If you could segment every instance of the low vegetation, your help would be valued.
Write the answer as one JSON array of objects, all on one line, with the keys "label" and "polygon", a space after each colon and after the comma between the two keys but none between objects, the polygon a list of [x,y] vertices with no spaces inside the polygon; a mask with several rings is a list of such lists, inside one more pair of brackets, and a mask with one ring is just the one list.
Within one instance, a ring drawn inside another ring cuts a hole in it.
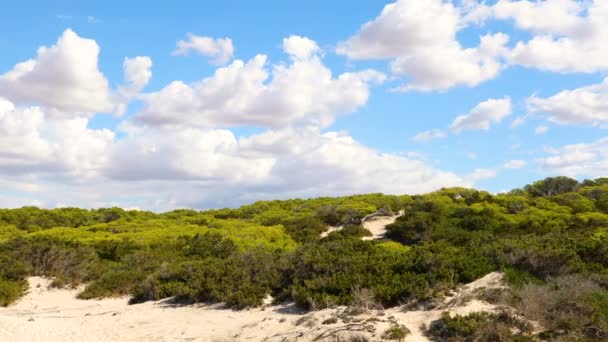
[{"label": "low vegetation", "polygon": [[[492,294],[490,299],[515,308],[523,321],[535,321],[538,328],[530,330],[511,315],[474,314],[466,317],[444,317],[429,329],[428,335],[439,340],[525,340],[531,336],[552,340],[605,341],[608,336],[608,178],[580,182],[564,177],[547,178],[509,193],[495,195],[471,189],[451,188],[417,196],[389,196],[377,194],[332,198],[301,199],[257,202],[240,208],[202,211],[178,210],[161,214],[115,208],[92,210],[69,208],[46,210],[33,207],[0,210],[0,305],[9,305],[24,293],[27,276],[38,275],[54,277],[56,286],[88,285],[80,295],[82,299],[129,295],[133,303],[172,297],[176,300],[195,302],[223,302],[234,308],[259,306],[269,294],[277,301],[290,300],[305,308],[316,309],[344,304],[362,310],[430,300],[450,292],[459,284],[472,281],[492,271],[504,271],[511,290]],[[404,214],[387,227],[386,239],[378,241],[363,241],[359,238],[368,234],[361,225],[362,217],[378,211],[393,213],[402,210]],[[344,226],[342,230],[320,237],[328,226]]]}]

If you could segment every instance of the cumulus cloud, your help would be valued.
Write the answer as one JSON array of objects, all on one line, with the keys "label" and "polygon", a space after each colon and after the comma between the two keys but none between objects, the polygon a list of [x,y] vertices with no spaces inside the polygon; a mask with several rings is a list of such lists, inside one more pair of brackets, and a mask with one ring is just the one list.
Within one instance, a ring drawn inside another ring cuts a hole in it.
[{"label": "cumulus cloud", "polygon": [[288,54],[294,58],[302,60],[308,59],[314,56],[318,53],[320,49],[316,42],[306,37],[296,36],[298,35],[293,35],[283,40],[283,50]]},{"label": "cumulus cloud", "polygon": [[140,56],[132,58],[125,58],[123,65],[125,79],[137,92],[147,85],[150,80],[152,76],[151,68],[152,66],[152,61],[150,57],[144,56]]},{"label": "cumulus cloud", "polygon": [[[230,130],[144,128],[129,128],[128,138],[116,144],[107,175],[115,180],[142,180],[157,181],[186,180],[206,183],[210,186],[241,187],[240,196],[251,196],[264,197],[271,194],[275,197],[332,195],[379,191],[389,193],[418,193],[456,184],[467,184],[464,180],[451,173],[440,171],[419,161],[391,154],[383,154],[362,145],[346,134],[337,132],[323,132],[314,127],[287,128],[278,130],[269,130],[262,133],[237,139]],[[215,192],[214,196],[223,197],[225,192]]]},{"label": "cumulus cloud", "polygon": [[608,122],[608,77],[602,83],[571,90],[565,90],[547,98],[542,98],[535,96],[530,97],[527,102],[528,110],[533,113],[546,113],[551,121],[560,124],[591,124],[595,125]]},{"label": "cumulus cloud", "polygon": [[444,90],[459,85],[475,86],[485,81],[495,78],[503,68],[499,58],[507,51],[506,47],[509,37],[502,33],[481,36],[479,46],[472,48],[464,48],[457,39],[457,33],[467,26],[461,10],[451,3],[441,0],[401,0],[385,6],[380,15],[373,20],[364,24],[356,34],[337,46],[337,52],[351,59],[391,59],[391,68],[394,75],[411,77],[409,82],[399,89],[406,90]]},{"label": "cumulus cloud", "polygon": [[[284,48],[291,62],[268,65],[265,56],[259,55],[246,62],[238,60],[217,69],[213,75],[192,84],[175,81],[156,92],[138,95],[151,79],[152,60],[147,57],[126,58],[123,63],[125,83],[114,92],[108,90],[108,108],[122,105],[136,96],[144,101],[143,109],[132,118],[122,120],[117,131],[90,128],[89,113],[99,111],[101,107],[89,106],[64,101],[61,106],[41,98],[21,102],[12,100],[16,95],[0,101],[0,187],[14,191],[15,203],[34,204],[49,207],[64,205],[94,207],[115,205],[165,211],[177,207],[214,207],[239,204],[258,199],[336,195],[370,192],[403,193],[421,193],[448,186],[469,186],[470,181],[416,159],[378,151],[364,146],[346,133],[325,131],[337,115],[353,112],[366,103],[372,83],[384,81],[384,75],[370,70],[334,75],[322,62],[318,45],[308,38],[292,36],[284,40]],[[225,126],[253,126],[265,127],[261,133],[239,136]],[[67,31],[54,48],[59,55],[74,53],[65,49],[64,39],[82,42],[74,32]],[[37,75],[52,75],[46,68],[57,65],[37,61],[31,72]],[[85,85],[70,84],[85,93],[92,90]],[[44,48],[37,59],[46,61],[49,56]],[[86,40],[85,46],[98,48],[95,42]],[[29,78],[12,77],[20,83]],[[53,115],[60,110],[65,112],[64,116]],[[51,71],[62,73],[65,69],[57,68]]]},{"label": "cumulus cloud", "polygon": [[290,65],[280,64],[269,66],[265,55],[258,55],[246,62],[237,59],[229,65],[216,70],[214,75],[191,84],[187,84],[181,81],[174,81],[157,92],[143,95],[144,108],[134,119],[141,124],[161,126],[185,125],[189,126],[206,127],[222,126],[226,127],[247,125],[269,127],[279,127],[303,122],[325,127],[332,123],[337,115],[353,112],[366,103],[370,93],[370,84],[384,81],[384,75],[372,70],[344,73],[334,77],[330,69],[323,64],[319,56],[315,55],[316,45],[301,37],[291,37],[284,41],[286,52],[295,58]]},{"label": "cumulus cloud", "polygon": [[520,169],[526,166],[527,163],[523,160],[511,160],[504,164],[504,166],[505,168],[510,169]]},{"label": "cumulus cloud", "polygon": [[9,174],[32,174],[37,175],[49,173],[58,177],[65,177],[72,176],[86,178],[96,175],[107,160],[108,153],[114,138],[114,133],[106,129],[94,130],[87,127],[88,119],[80,117],[66,119],[49,117],[40,107],[17,108],[10,101],[0,98],[0,171]]},{"label": "cumulus cloud", "polygon": [[433,130],[429,130],[421,132],[414,136],[411,140],[414,142],[418,143],[422,143],[427,142],[431,140],[443,138],[447,136],[446,132],[440,129],[431,129]]},{"label": "cumulus cloud", "polygon": [[[263,198],[304,197],[372,192],[399,193],[421,193],[449,186],[469,186],[470,182],[452,173],[440,170],[421,161],[393,154],[385,154],[361,145],[350,136],[340,132],[323,132],[319,127],[311,126],[281,128],[239,138],[229,130],[214,128],[185,128],[149,127],[123,122],[120,136],[106,129],[89,129],[86,117],[68,119],[48,117],[40,107],[20,108],[2,98],[0,105],[0,170],[7,184],[0,183],[4,189],[10,188],[21,194],[24,203],[50,207],[58,205],[74,205],[91,207],[112,205],[131,206],[156,210],[166,210],[178,207],[213,207],[238,204]],[[28,201],[35,196],[37,202]]]},{"label": "cumulus cloud", "polygon": [[510,98],[506,97],[502,99],[490,99],[480,103],[467,114],[459,116],[455,119],[450,127],[452,131],[457,133],[463,130],[488,130],[493,123],[498,123],[511,114],[512,110],[511,102]]},{"label": "cumulus cloud", "polygon": [[40,105],[64,112],[82,112],[86,113],[101,112],[111,112],[113,108],[112,97],[108,86],[108,82],[98,68],[99,47],[94,40],[82,38],[68,28],[57,41],[55,45],[49,47],[43,46],[38,49],[36,58],[25,61],[14,66],[12,70],[0,75],[0,95],[15,103],[22,105]]},{"label": "cumulus cloud", "polygon": [[546,150],[551,155],[539,159],[538,161],[543,169],[553,174],[565,175],[573,177],[577,177],[582,176],[595,178],[596,177],[605,176],[608,172],[608,138],[603,138],[591,143],[582,143],[567,145],[560,148]]},{"label": "cumulus cloud", "polygon": [[577,1],[570,0],[530,1],[500,0],[492,6],[481,5],[469,14],[469,19],[475,21],[482,21],[488,19],[512,20],[517,28],[530,32],[533,36],[527,41],[518,42],[514,48],[509,52],[507,58],[511,64],[517,64],[555,72],[584,72],[589,73],[608,70],[608,48],[605,43],[608,39],[608,33],[605,29],[605,24],[608,20],[608,8],[604,0]]},{"label": "cumulus cloud", "polygon": [[211,58],[211,63],[217,65],[223,65],[229,62],[234,57],[234,47],[230,38],[215,38],[203,36],[198,36],[190,33],[187,40],[179,40],[177,43],[177,47],[172,54],[177,55],[186,55],[192,51],[207,57]]}]

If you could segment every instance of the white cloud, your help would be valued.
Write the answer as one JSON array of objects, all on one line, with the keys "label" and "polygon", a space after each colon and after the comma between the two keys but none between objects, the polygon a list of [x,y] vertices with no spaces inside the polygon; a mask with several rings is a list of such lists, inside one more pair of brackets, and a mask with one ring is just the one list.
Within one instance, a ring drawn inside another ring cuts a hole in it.
[{"label": "white cloud", "polygon": [[318,53],[320,49],[316,42],[308,38],[295,35],[291,36],[283,40],[283,49],[286,53],[295,58],[300,60],[304,60],[309,59],[313,57]]},{"label": "white cloud", "polygon": [[494,6],[480,5],[470,14],[469,19],[480,21],[490,18],[505,20],[512,19],[517,27],[533,34],[532,38],[525,42],[518,42],[508,55],[508,59],[511,64],[517,64],[557,72],[584,72],[589,73],[608,70],[608,48],[605,43],[608,39],[608,33],[605,29],[605,24],[608,20],[608,8],[604,0],[577,1],[573,0],[520,1],[499,0]]},{"label": "white cloud", "polygon": [[475,86],[497,76],[502,68],[499,57],[508,51],[505,46],[509,37],[502,33],[481,36],[479,46],[472,48],[463,48],[457,39],[456,34],[466,26],[460,10],[451,3],[441,0],[401,0],[385,6],[380,15],[373,20],[364,24],[356,34],[345,41],[338,44],[337,52],[351,59],[390,59],[393,73],[400,76],[407,76],[412,79],[400,89],[405,90],[443,90],[459,85]]},{"label": "white cloud", "polygon": [[118,91],[121,97],[117,99],[116,113],[122,115],[124,112],[128,103],[134,98],[138,96],[140,92],[149,82],[152,76],[152,61],[150,57],[144,56],[139,56],[132,58],[125,58],[123,64],[125,84],[119,87]]},{"label": "white cloud", "polygon": [[608,175],[608,138],[603,138],[591,143],[583,143],[567,145],[557,149],[549,149],[546,151],[552,155],[542,158],[538,160],[543,169],[549,171],[553,174],[565,175],[575,177],[581,176],[592,177],[598,177]]},{"label": "white cloud", "polygon": [[463,130],[488,130],[493,123],[499,123],[506,117],[511,114],[511,102],[510,98],[506,97],[502,99],[490,99],[480,103],[468,113],[457,117],[453,122],[451,126],[451,130],[457,133]]},{"label": "white cloud", "polygon": [[234,57],[234,47],[230,38],[215,38],[195,35],[190,33],[188,36],[188,40],[179,40],[177,43],[177,47],[172,54],[177,55],[187,55],[190,51],[194,51],[200,54],[212,58],[211,63],[217,65],[223,65],[229,62]]},{"label": "white cloud", "polygon": [[132,58],[125,58],[123,63],[123,67],[125,75],[125,80],[135,88],[139,91],[140,90],[147,85],[152,76],[151,68],[152,66],[152,61],[150,57],[144,56],[139,56]]},{"label": "white cloud", "polygon": [[[145,103],[144,109],[135,118],[140,124],[169,126],[182,125],[204,127],[248,125],[270,127],[279,127],[299,123],[312,124],[325,127],[332,123],[337,115],[353,112],[366,103],[370,93],[370,83],[382,82],[385,76],[372,70],[342,74],[334,77],[318,56],[310,55],[314,49],[303,49],[298,51],[288,50],[308,59],[296,58],[291,65],[280,64],[268,67],[266,55],[258,55],[247,62],[236,60],[227,66],[217,69],[214,75],[189,85],[181,81],[174,81],[159,91],[141,96]],[[294,49],[292,40],[287,40],[286,49]]]},{"label": "white cloud", "polygon": [[516,1],[508,0],[499,0],[493,6],[489,6],[482,4],[474,7],[472,13],[469,13],[469,19],[476,19],[476,21],[481,21],[493,18],[504,20],[513,20],[517,28],[539,34],[562,34],[577,35],[584,32],[585,20],[581,16],[587,7],[581,1],[569,0],[548,0],[536,1],[520,0]]},{"label": "white cloud", "polygon": [[504,164],[504,166],[505,168],[510,169],[520,169],[526,166],[527,163],[523,160],[511,160]]},{"label": "white cloud", "polygon": [[182,181],[199,182],[199,187],[218,189],[212,192],[218,200],[229,194],[238,202],[263,198],[330,195],[372,192],[401,193],[419,193],[447,186],[469,184],[453,174],[434,169],[423,162],[391,154],[382,154],[359,144],[350,136],[336,132],[321,132],[318,128],[308,127],[269,130],[262,133],[238,139],[229,130],[205,129],[179,129],[127,127],[128,137],[115,145],[107,174],[112,180],[167,181]]},{"label": "white cloud", "polygon": [[431,129],[433,130],[429,130],[421,132],[414,136],[411,140],[414,142],[418,143],[422,143],[430,141],[430,140],[443,138],[447,136],[446,132],[440,129]]},{"label": "white cloud", "polygon": [[0,76],[0,95],[18,104],[27,105],[42,105],[59,111],[88,113],[99,112],[111,112],[114,108],[107,80],[98,68],[99,47],[94,40],[82,38],[69,29],[64,32],[55,45],[48,47],[43,46],[38,49],[37,57],[18,64],[11,70]]},{"label": "white cloud", "polygon": [[40,174],[49,173],[57,177],[70,176],[76,176],[84,178],[95,175],[107,160],[108,152],[114,138],[114,133],[106,129],[94,130],[87,127],[88,119],[80,117],[66,119],[49,117],[40,107],[17,108],[11,102],[0,98],[0,172],[11,174]]},{"label": "white cloud", "polygon": [[542,125],[535,127],[535,134],[537,135],[541,135],[546,133],[549,129],[547,126]]},{"label": "white cloud", "polygon": [[468,174],[465,178],[471,182],[475,182],[480,180],[484,180],[494,178],[496,177],[498,173],[496,170],[492,169],[478,168],[479,169],[475,169],[472,173]]},{"label": "white cloud", "polygon": [[[323,131],[336,116],[357,110],[367,102],[371,83],[383,81],[384,76],[374,71],[351,72],[335,76],[321,61],[317,46],[304,38],[289,37],[284,48],[291,58],[291,64],[266,65],[266,56],[256,56],[246,63],[238,60],[217,70],[212,76],[190,85],[177,81],[154,93],[143,95],[144,109],[133,119],[123,119],[118,132],[90,128],[89,116],[80,114],[98,111],[78,96],[68,97],[85,103],[64,101],[59,105],[41,97],[31,100],[40,106],[28,106],[29,101],[0,100],[0,186],[15,192],[14,203],[34,204],[50,207],[65,205],[92,207],[117,205],[165,211],[177,207],[214,207],[239,204],[260,199],[380,192],[391,193],[422,193],[449,186],[470,186],[471,182],[450,172],[443,171],[425,162],[398,154],[382,153],[362,145],[346,133]],[[125,104],[150,81],[152,61],[147,57],[126,58],[123,63],[125,83],[116,94],[108,95],[108,107]],[[79,47],[83,39],[67,30],[55,47],[43,49],[29,74],[50,75],[64,71],[65,56],[75,53],[66,49],[64,40],[75,40],[66,46]],[[258,134],[239,137],[224,127],[233,125],[259,125],[267,129]],[[79,91],[87,93],[93,90],[84,84],[68,83],[67,93]],[[96,42],[85,40],[84,46],[98,49]],[[12,82],[32,81],[21,75]],[[58,64],[45,62],[49,58],[62,61]],[[63,110],[65,115],[53,115],[56,110]],[[62,68],[51,69],[60,64]]]},{"label": "white cloud", "polygon": [[547,98],[540,98],[533,95],[527,102],[529,111],[535,113],[543,113],[548,114],[551,121],[561,124],[595,124],[604,123],[608,121],[608,77],[602,83],[572,90],[566,90]]}]

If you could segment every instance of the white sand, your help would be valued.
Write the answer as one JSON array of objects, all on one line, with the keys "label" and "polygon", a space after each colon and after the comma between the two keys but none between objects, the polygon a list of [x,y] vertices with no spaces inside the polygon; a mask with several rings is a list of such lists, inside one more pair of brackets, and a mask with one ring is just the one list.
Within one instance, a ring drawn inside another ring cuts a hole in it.
[{"label": "white sand", "polygon": [[373,235],[369,237],[364,237],[363,240],[372,240],[379,239],[383,238],[386,233],[386,226],[395,222],[397,218],[403,215],[405,213],[401,210],[398,215],[388,216],[376,216],[369,219],[363,221],[363,227],[370,231]]},{"label": "white sand", "polygon": [[[362,240],[371,240],[382,239],[386,233],[386,226],[395,222],[396,219],[404,214],[404,211],[400,211],[398,215],[386,216],[375,216],[375,214],[369,215],[362,220],[362,226],[371,232],[372,236],[367,237],[363,237]],[[320,234],[321,238],[323,238],[329,235],[330,233],[341,230],[344,226],[328,226],[328,230]]]},{"label": "white sand", "polygon": [[[163,301],[132,305],[127,305],[127,298],[82,301],[75,298],[79,290],[57,289],[48,289],[49,279],[34,277],[29,279],[30,292],[10,308],[0,308],[0,341],[20,342],[75,341],[95,342],[100,341],[308,341],[316,340],[323,341],[322,337],[341,331],[340,335],[363,334],[375,342],[393,322],[406,326],[412,333],[405,341],[426,341],[419,328],[421,324],[428,324],[439,317],[445,310],[455,314],[466,314],[471,312],[496,310],[493,305],[476,300],[449,306],[450,297],[446,300],[445,307],[434,310],[405,312],[400,308],[371,312],[357,316],[344,315],[345,307],[329,309],[308,314],[300,312],[290,305],[280,306],[269,306],[265,308],[240,311],[222,309],[219,305],[201,305],[175,306]],[[501,273],[493,273],[462,288],[458,293],[463,296],[482,286],[500,286]],[[335,324],[322,324],[327,318],[342,316]]]}]

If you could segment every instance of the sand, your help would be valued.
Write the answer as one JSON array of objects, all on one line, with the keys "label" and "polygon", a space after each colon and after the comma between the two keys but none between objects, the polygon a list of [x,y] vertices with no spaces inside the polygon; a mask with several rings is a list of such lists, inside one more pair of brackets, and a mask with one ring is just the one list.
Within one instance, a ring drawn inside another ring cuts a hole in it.
[{"label": "sand", "polygon": [[[454,302],[455,296],[446,299],[436,310],[404,311],[403,307],[384,310],[372,310],[364,314],[353,316],[348,314],[348,308],[342,307],[307,313],[298,310],[292,305],[267,306],[263,308],[239,311],[224,309],[219,305],[191,305],[185,306],[173,305],[168,301],[149,302],[135,305],[127,305],[128,299],[122,298],[84,301],[76,299],[77,289],[48,289],[51,279],[32,277],[29,281],[31,290],[14,305],[7,308],[0,308],[0,341],[22,342],[73,341],[297,341],[333,341],[332,336],[365,335],[375,342],[393,324],[405,325],[411,332],[405,341],[427,341],[420,330],[420,324],[429,324],[440,317],[445,310],[453,314],[464,314],[480,311],[494,311],[496,306],[477,300]],[[500,286],[502,274],[492,273],[456,291],[458,298],[464,298],[480,287]],[[338,317],[338,322],[329,324],[322,323],[331,317]]]},{"label": "sand", "polygon": [[[404,211],[400,211],[398,215],[383,216],[374,214],[369,215],[362,220],[362,226],[371,232],[372,236],[361,238],[364,240],[373,240],[382,239],[386,233],[386,226],[395,222],[396,219],[404,214]],[[320,234],[321,238],[323,238],[329,235],[330,233],[341,230],[344,226],[328,226],[328,230]]]},{"label": "sand", "polygon": [[402,210],[398,215],[386,216],[375,216],[369,219],[363,221],[363,227],[370,231],[373,235],[369,237],[364,237],[363,240],[369,240],[382,239],[386,233],[386,226],[395,222],[396,219],[404,214]]}]

